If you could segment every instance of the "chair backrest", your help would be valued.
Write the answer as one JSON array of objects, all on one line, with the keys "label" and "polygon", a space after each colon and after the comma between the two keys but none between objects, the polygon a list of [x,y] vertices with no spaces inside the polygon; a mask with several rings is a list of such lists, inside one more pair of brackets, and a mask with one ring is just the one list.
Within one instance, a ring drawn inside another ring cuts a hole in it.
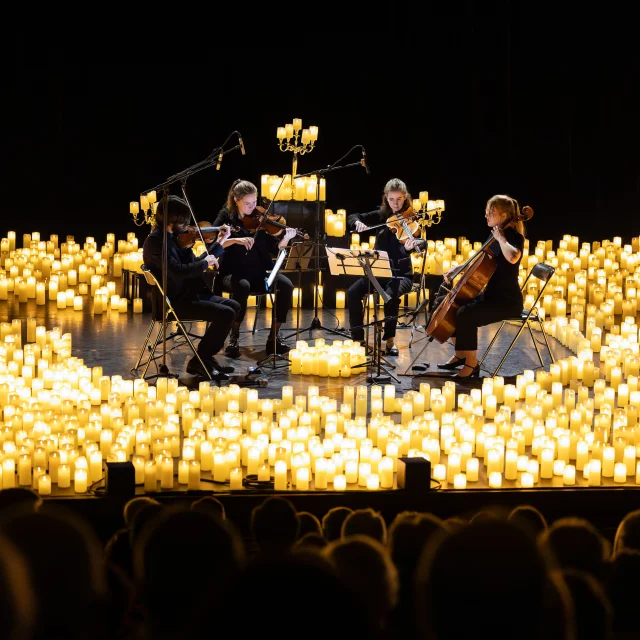
[{"label": "chair backrest", "polygon": [[550,280],[553,275],[555,271],[554,267],[548,264],[541,262],[534,265],[531,271],[531,276],[537,278],[546,283]]},{"label": "chair backrest", "polygon": [[[151,292],[152,312],[152,317],[157,321],[162,321],[163,315],[162,288],[156,277],[147,265],[141,265],[141,271],[143,274],[148,285],[152,288]],[[171,308],[169,299],[166,297],[168,307]]]},{"label": "chair backrest", "polygon": [[143,264],[141,267],[141,270],[146,281],[150,286],[155,287],[159,287],[157,280],[149,268],[149,267]]}]

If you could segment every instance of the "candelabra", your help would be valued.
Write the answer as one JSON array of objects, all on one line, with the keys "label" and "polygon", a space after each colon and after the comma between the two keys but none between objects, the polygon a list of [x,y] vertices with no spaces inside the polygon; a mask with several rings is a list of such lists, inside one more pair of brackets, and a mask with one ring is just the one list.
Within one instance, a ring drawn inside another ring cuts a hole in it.
[{"label": "candelabra", "polygon": [[[155,220],[155,213],[158,205],[156,193],[155,191],[151,191],[144,195],[140,195],[140,204],[136,201],[130,202],[130,213],[132,214],[134,223],[138,226],[145,224],[153,225]],[[139,218],[140,213],[141,208],[145,218]]]},{"label": "candelabra", "polygon": [[[297,164],[298,154],[303,155],[313,150],[318,136],[318,126],[311,126],[307,129],[302,129],[302,121],[298,118],[294,118],[292,123],[277,128],[277,137],[279,141],[279,149],[284,152],[289,151],[293,151],[293,159],[291,176],[295,179],[297,175]],[[294,195],[295,193],[295,181],[292,187]]]},{"label": "candelabra", "polygon": [[426,227],[430,227],[440,223],[441,221],[442,212],[444,212],[445,208],[444,200],[429,200],[428,192],[424,191],[419,193],[419,198],[413,200],[412,206],[415,213],[422,213],[420,221],[421,226]]}]

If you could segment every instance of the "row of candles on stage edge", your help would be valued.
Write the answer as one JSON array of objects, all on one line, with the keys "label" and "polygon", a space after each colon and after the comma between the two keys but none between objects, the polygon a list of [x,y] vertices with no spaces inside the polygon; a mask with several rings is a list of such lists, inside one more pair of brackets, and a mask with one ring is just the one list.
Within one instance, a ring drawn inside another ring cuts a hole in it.
[{"label": "row of candles on stage edge", "polygon": [[[156,388],[141,380],[124,380],[119,376],[102,376],[102,367],[89,368],[71,354],[71,336],[27,322],[27,344],[22,346],[22,322],[14,319],[0,346],[0,403],[4,427],[2,449],[3,487],[20,481],[20,462],[25,482],[29,464],[40,488],[42,471],[50,477],[41,483],[54,482],[50,462],[67,465],[77,481],[76,491],[82,492],[99,472],[102,459],[121,461],[131,458],[148,491],[173,482],[173,464],[178,457],[178,481],[194,485],[201,471],[210,471],[239,488],[245,467],[265,477],[273,467],[280,484],[289,477],[296,488],[306,490],[312,478],[317,489],[333,479],[334,488],[356,482],[371,489],[389,488],[399,455],[425,455],[432,461],[435,477],[444,477],[458,487],[476,480],[482,462],[493,487],[517,473],[522,484],[561,475],[566,486],[575,480],[575,471],[586,471],[590,485],[612,476],[620,483],[624,464],[625,479],[635,473],[640,445],[638,367],[626,370],[622,383],[623,339],[614,335],[597,369],[584,353],[553,364],[549,371],[527,371],[517,377],[515,385],[504,385],[504,378],[484,378],[482,388],[458,396],[452,380],[438,390],[425,383],[397,399],[395,386],[343,386],[343,404],[319,394],[318,386],[310,385],[305,396],[293,396],[293,387],[283,388],[281,400],[259,399],[257,390],[202,385],[192,392],[173,379],[160,379]],[[556,320],[558,332],[570,328],[562,319]],[[399,413],[400,422],[393,422],[387,413]],[[446,466],[440,459],[442,453],[448,456]],[[369,399],[371,419],[367,422]]]}]

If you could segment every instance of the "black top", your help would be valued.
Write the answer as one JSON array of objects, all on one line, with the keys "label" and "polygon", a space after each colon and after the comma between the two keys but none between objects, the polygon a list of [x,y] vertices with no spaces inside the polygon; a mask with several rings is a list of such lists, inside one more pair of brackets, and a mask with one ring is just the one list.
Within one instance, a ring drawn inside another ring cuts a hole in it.
[{"label": "black top", "polygon": [[[172,304],[178,304],[183,301],[191,300],[199,293],[208,291],[203,276],[207,269],[206,252],[196,258],[191,248],[181,248],[175,241],[172,233],[167,233],[167,294]],[[163,233],[160,228],[155,228],[146,238],[143,245],[143,263],[149,268],[160,283],[162,283],[162,259]],[[219,243],[215,242],[208,245],[210,255],[218,257],[223,253],[224,249]]]},{"label": "black top", "polygon": [[[273,266],[273,257],[278,253],[278,244],[281,238],[276,238],[261,230],[257,233],[253,247],[248,252],[244,246],[235,244],[226,248],[220,263],[219,275],[233,274],[249,276],[263,277],[267,271],[271,270]],[[238,217],[232,214],[225,206],[219,213],[212,226],[220,226],[227,223],[233,227],[239,227],[238,231],[233,233],[234,237],[252,237],[255,232],[245,229]]]},{"label": "black top", "polygon": [[[386,225],[377,230],[376,239],[374,249],[387,252],[390,261],[392,270],[394,276],[402,276],[411,278],[413,273],[410,256],[413,251],[406,251],[403,243],[398,240],[397,235]],[[352,229],[358,220],[359,221],[370,227],[386,223],[388,215],[383,212],[381,208],[369,212],[349,215],[347,222]],[[368,232],[364,231],[363,234]]]},{"label": "black top", "polygon": [[496,254],[497,265],[494,273],[489,280],[484,290],[484,299],[488,301],[505,302],[523,305],[523,299],[521,289],[518,280],[519,266],[522,258],[522,252],[524,247],[524,236],[512,227],[508,227],[503,230],[507,242],[521,252],[520,256],[516,263],[511,263],[505,258],[497,241],[492,246],[492,253]]}]

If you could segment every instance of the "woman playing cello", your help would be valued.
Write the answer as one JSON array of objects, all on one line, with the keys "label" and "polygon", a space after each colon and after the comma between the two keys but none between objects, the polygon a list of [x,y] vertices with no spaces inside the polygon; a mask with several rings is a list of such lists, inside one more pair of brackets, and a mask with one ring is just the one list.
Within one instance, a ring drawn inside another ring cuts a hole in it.
[{"label": "woman playing cello", "polygon": [[[521,315],[523,305],[523,299],[518,279],[519,267],[525,240],[524,220],[530,219],[533,214],[531,207],[525,206],[521,211],[517,200],[507,195],[495,195],[487,201],[485,216],[492,235],[490,247],[495,261],[495,269],[482,292],[472,300],[458,308],[456,313],[455,330],[451,339],[455,346],[455,354],[445,363],[437,365],[441,369],[452,370],[463,367],[454,377],[459,378],[469,378],[479,375],[477,328],[508,318]],[[457,268],[453,268],[445,274],[444,279],[447,284],[456,274]]]}]

